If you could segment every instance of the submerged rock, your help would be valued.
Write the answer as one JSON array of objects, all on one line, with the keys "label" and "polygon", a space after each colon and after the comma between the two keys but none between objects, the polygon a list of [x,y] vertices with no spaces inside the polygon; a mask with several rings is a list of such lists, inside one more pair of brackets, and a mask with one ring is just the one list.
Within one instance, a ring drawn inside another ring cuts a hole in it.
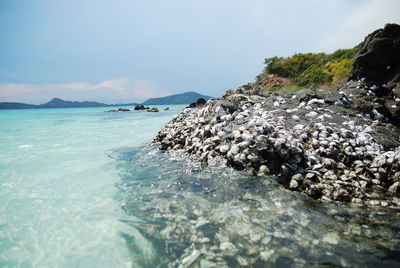
[{"label": "submerged rock", "polygon": [[[130,249],[141,254],[133,255],[138,267],[155,267],[160,264],[164,267],[279,267],[289,263],[293,267],[310,267],[311,260],[319,260],[332,266],[357,267],[396,267],[399,261],[396,257],[399,239],[398,224],[399,210],[387,208],[379,210],[373,208],[353,206],[344,206],[332,203],[312,203],[306,196],[287,191],[272,181],[256,178],[247,173],[221,167],[201,167],[198,162],[182,160],[174,149],[170,154],[161,154],[150,147],[132,157],[121,157],[126,163],[121,165],[124,176],[118,186],[127,198],[123,203],[122,208],[128,215],[134,215],[133,220],[126,221],[135,231],[127,240]],[[305,179],[316,180],[322,176],[316,171],[310,170],[306,176],[297,172],[290,178],[302,184]],[[345,198],[347,194],[343,190],[330,189],[338,199]],[[361,167],[365,165],[362,160],[353,164]],[[384,158],[376,158],[375,163],[382,162]],[[324,190],[314,185],[315,192]],[[154,252],[150,255],[145,255],[141,252]],[[378,204],[376,200],[371,200],[372,204]]]},{"label": "submerged rock", "polygon": [[130,109],[122,108],[120,108],[116,110],[112,109],[114,110],[105,111],[108,112],[123,112],[130,111]]},{"label": "submerged rock", "polygon": [[134,110],[145,110],[146,108],[142,105],[136,105],[134,108]]},{"label": "submerged rock", "polygon": [[147,112],[159,112],[158,108],[152,107],[154,108],[151,108],[147,109]]}]

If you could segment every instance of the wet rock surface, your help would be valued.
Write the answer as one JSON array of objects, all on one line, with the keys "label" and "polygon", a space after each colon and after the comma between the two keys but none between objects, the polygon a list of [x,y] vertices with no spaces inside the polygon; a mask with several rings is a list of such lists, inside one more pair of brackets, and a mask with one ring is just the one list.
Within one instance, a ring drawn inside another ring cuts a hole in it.
[{"label": "wet rock surface", "polygon": [[294,94],[264,92],[262,84],[247,84],[235,90],[230,90],[221,98],[190,106],[174,117],[155,137],[150,147],[137,153],[123,154],[122,177],[119,196],[122,209],[136,220],[125,221],[135,232],[123,234],[139,267],[377,267],[397,267],[399,263],[400,241],[398,220],[400,201],[400,125],[399,116],[400,94],[397,63],[391,61],[392,67],[386,68],[385,77],[369,75],[382,66],[369,61],[379,61],[382,45],[390,39],[390,50],[398,45],[391,36],[393,26],[388,26],[383,30],[377,31],[365,40],[352,71],[352,80],[331,90],[304,89]]},{"label": "wet rock surface", "polygon": [[[245,172],[219,167],[203,167],[198,162],[182,160],[179,153],[164,154],[152,147],[141,150],[129,149],[112,153],[119,166],[122,180],[118,187],[116,198],[121,204],[122,208],[131,218],[122,221],[130,227],[122,235],[132,253],[134,263],[133,267],[378,267],[396,267],[400,261],[398,257],[400,241],[398,225],[399,209],[367,207],[358,205],[350,206],[335,202],[314,202],[301,193],[287,190],[271,179],[262,180]],[[294,181],[300,178],[296,175]]]},{"label": "wet rock surface", "polygon": [[294,94],[281,95],[261,92],[257,86],[250,84],[235,90],[230,90],[220,99],[211,99],[203,106],[186,109],[175,117],[161,130],[153,141],[161,150],[177,152],[208,165],[219,165],[232,167],[239,170],[246,170],[264,180],[269,179],[271,175],[277,176],[277,181],[292,190],[303,192],[315,199],[359,203],[384,206],[400,206],[400,201],[397,186],[400,181],[400,168],[399,129],[391,123],[387,114],[382,113],[382,99],[377,96],[364,79],[350,82],[334,90],[303,90]]}]

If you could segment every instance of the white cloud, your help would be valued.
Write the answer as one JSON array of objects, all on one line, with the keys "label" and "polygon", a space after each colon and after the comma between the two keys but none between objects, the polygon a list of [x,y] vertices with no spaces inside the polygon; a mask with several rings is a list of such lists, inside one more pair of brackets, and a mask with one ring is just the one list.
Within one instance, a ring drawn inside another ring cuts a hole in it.
[{"label": "white cloud", "polygon": [[400,23],[400,0],[368,0],[361,3],[358,9],[354,9],[354,12],[337,27],[335,32],[320,41],[317,45],[317,50],[331,52],[340,48],[351,48],[363,41],[365,36],[375,30],[382,27],[387,23]]},{"label": "white cloud", "polygon": [[84,82],[59,84],[44,84],[40,85],[34,84],[0,84],[0,101],[21,102],[38,104],[46,102],[55,96],[66,100],[86,101],[98,101],[107,103],[130,102],[141,101],[148,98],[167,95],[171,92],[161,88],[149,81],[143,80],[133,80],[122,78],[103,81],[96,84],[94,84]]}]

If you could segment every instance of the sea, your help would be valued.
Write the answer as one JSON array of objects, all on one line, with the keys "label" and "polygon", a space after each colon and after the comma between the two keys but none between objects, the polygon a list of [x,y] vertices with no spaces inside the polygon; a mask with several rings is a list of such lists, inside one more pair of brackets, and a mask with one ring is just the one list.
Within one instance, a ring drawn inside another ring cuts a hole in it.
[{"label": "sea", "polygon": [[388,208],[370,208],[346,204],[317,202],[300,193],[289,191],[275,181],[275,177],[257,178],[245,172],[223,167],[208,167],[178,155],[162,152],[149,144],[160,129],[186,106],[158,106],[160,113],[141,111],[119,112],[105,112],[108,108],[0,110],[0,267],[258,267],[400,267],[400,210]]}]

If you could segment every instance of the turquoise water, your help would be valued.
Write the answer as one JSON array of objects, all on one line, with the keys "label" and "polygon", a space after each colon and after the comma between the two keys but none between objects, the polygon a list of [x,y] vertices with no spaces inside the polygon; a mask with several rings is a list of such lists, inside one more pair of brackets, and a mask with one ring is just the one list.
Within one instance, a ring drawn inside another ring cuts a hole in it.
[{"label": "turquoise water", "polygon": [[184,107],[176,106],[169,111],[150,113],[139,111],[120,113],[105,113],[103,108],[26,110],[0,111],[0,267],[378,267],[397,267],[400,263],[400,210],[387,208],[369,208],[336,203],[324,203],[314,202],[302,194],[285,189],[272,178],[261,179],[229,168],[208,167],[160,152],[146,145],[163,125]]},{"label": "turquoise water", "polygon": [[132,232],[121,220],[131,219],[122,210],[119,203],[114,199],[117,189],[115,185],[120,179],[115,161],[108,156],[112,150],[124,148],[128,150],[150,141],[157,132],[183,106],[177,106],[168,111],[157,113],[137,112],[105,113],[106,108],[20,110],[0,111],[0,267],[131,267],[131,256],[119,232]]}]

